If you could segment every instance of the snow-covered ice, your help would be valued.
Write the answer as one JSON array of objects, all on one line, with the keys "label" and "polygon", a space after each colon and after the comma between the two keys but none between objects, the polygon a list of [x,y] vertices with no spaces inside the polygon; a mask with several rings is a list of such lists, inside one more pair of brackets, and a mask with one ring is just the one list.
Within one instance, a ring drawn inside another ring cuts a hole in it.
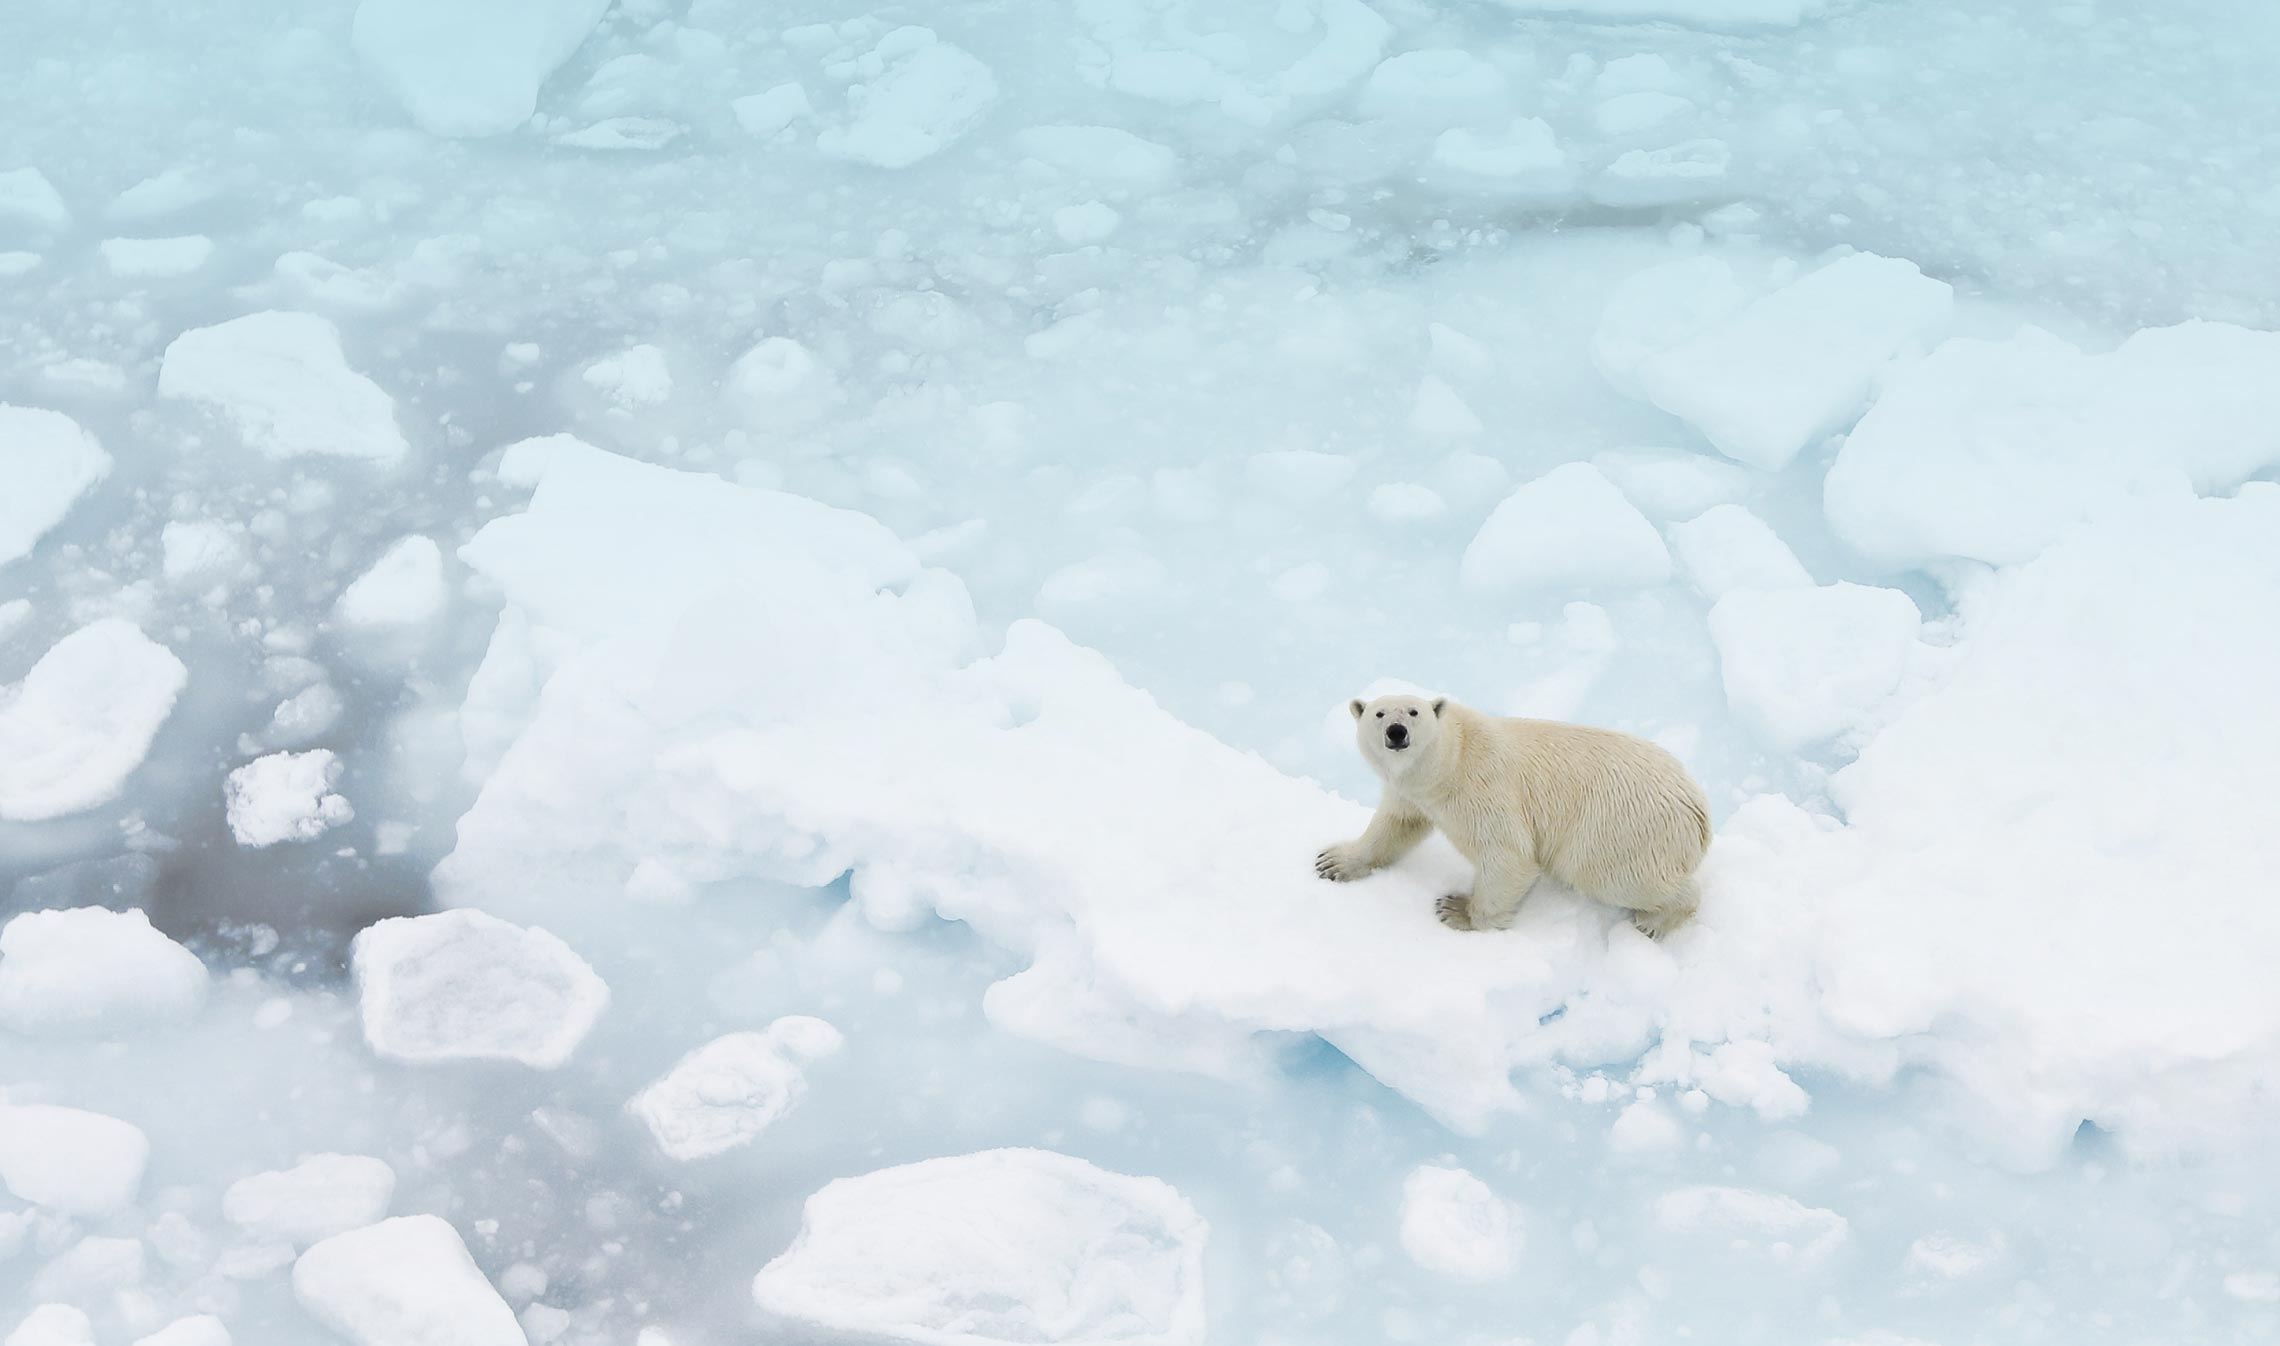
[{"label": "snow-covered ice", "polygon": [[151,1150],[145,1132],[128,1122],[86,1110],[53,1105],[0,1103],[0,1182],[16,1199],[78,1217],[105,1217],[135,1200]]},{"label": "snow-covered ice", "polygon": [[839,1051],[844,1039],[828,1022],[803,1016],[789,1016],[771,1023],[766,1030],[728,1034],[692,1051],[630,1101],[629,1108],[639,1118],[664,1154],[682,1160],[705,1158],[751,1142],[800,1101],[806,1090],[806,1070],[812,1062]]},{"label": "snow-covered ice", "polygon": [[1781,587],[1767,588],[1760,583],[1722,589],[1708,616],[1728,701],[1737,714],[1761,728],[1779,748],[1797,750],[1859,725],[1903,686],[1916,655],[1922,617],[1912,598],[1897,590],[1845,583],[1814,587],[1800,573],[1770,575]]},{"label": "snow-covered ice", "polygon": [[560,1066],[570,1057],[608,1003],[608,988],[586,962],[546,930],[517,926],[471,909],[377,922],[356,937],[353,961],[365,1039],[375,1053],[392,1060],[416,1063],[462,1060],[505,1060],[543,1069]]},{"label": "snow-covered ice", "polygon": [[1410,1258],[1428,1271],[1461,1281],[1492,1282],[1508,1277],[1521,1250],[1510,1207],[1475,1175],[1462,1169],[1423,1164],[1403,1180],[1398,1240]]},{"label": "snow-covered ice", "polygon": [[266,755],[233,770],[226,779],[226,816],[231,834],[240,845],[256,848],[315,839],[353,819],[356,813],[348,800],[333,790],[344,768],[331,750],[314,749],[303,752],[283,752]]},{"label": "snow-covered ice", "polygon": [[405,455],[409,446],[396,420],[393,399],[374,382],[349,367],[334,324],[321,316],[287,311],[265,311],[184,332],[165,348],[158,381],[159,395],[203,404],[229,423],[246,446],[272,458],[285,459],[308,455],[335,456],[390,464]]},{"label": "snow-covered ice", "polygon": [[306,1250],[292,1265],[293,1294],[311,1316],[358,1346],[527,1346],[527,1338],[512,1311],[472,1259],[457,1229],[433,1214],[391,1218],[325,1239]]},{"label": "snow-covered ice", "polygon": [[112,461],[89,432],[69,417],[56,411],[0,404],[0,472],[9,487],[0,497],[0,567],[28,555],[40,540],[66,518],[80,499],[109,473]]},{"label": "snow-covered ice", "polygon": [[577,50],[608,8],[608,0],[492,0],[473,11],[444,0],[360,0],[353,19],[354,49],[397,98],[410,118],[425,130],[445,137],[485,137],[511,131],[532,117],[542,83]]},{"label": "snow-covered ice", "polygon": [[24,912],[0,925],[0,1029],[27,1035],[111,1034],[182,1021],[198,1011],[208,996],[208,971],[195,955],[152,927],[145,912],[85,907],[67,910]]},{"label": "snow-covered ice", "polygon": [[1207,1226],[1177,1190],[1157,1179],[1118,1174],[1066,1155],[1037,1149],[1004,1149],[929,1160],[836,1180],[807,1199],[797,1240],[757,1276],[752,1291],[763,1311],[815,1327],[931,1346],[977,1346],[999,1342],[1096,1343],[1100,1346],[1201,1346],[1207,1327],[1203,1280]]},{"label": "snow-covered ice", "polygon": [[343,591],[334,611],[337,619],[347,627],[374,630],[415,627],[432,619],[448,600],[441,548],[431,537],[413,535],[397,540]]},{"label": "snow-covered ice", "polygon": [[114,800],[144,758],[188,680],[188,670],[174,654],[124,619],[103,617],[57,640],[8,695],[0,695],[0,820],[39,821],[88,810]]},{"label": "snow-covered ice", "polygon": [[1527,588],[1637,587],[1661,583],[1669,578],[1672,560],[1663,539],[1602,472],[1588,464],[1570,463],[1516,488],[1488,517],[1465,550],[1458,575],[1466,588],[1484,593]]},{"label": "snow-covered ice", "polygon": [[304,1157],[290,1168],[253,1174],[231,1183],[222,1193],[223,1216],[250,1235],[303,1247],[381,1221],[386,1215],[396,1183],[395,1174],[384,1161],[365,1155],[319,1154]]},{"label": "snow-covered ice", "polygon": [[943,151],[969,132],[986,115],[1000,94],[990,67],[925,27],[903,27],[886,34],[864,59],[865,81],[851,96],[853,115],[843,124],[825,128],[817,137],[817,148],[824,155],[875,168],[900,170]]}]

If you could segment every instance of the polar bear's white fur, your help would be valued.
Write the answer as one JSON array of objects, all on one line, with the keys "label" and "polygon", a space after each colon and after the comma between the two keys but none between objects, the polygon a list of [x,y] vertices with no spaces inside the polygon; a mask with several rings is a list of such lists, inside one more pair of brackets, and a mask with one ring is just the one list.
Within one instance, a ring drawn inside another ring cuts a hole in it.
[{"label": "polar bear's white fur", "polygon": [[1320,851],[1315,868],[1323,878],[1348,882],[1397,861],[1437,827],[1476,868],[1474,892],[1441,899],[1439,918],[1456,929],[1503,929],[1538,878],[1545,874],[1598,901],[1629,910],[1635,926],[1656,939],[1683,925],[1698,909],[1696,873],[1712,836],[1703,788],[1674,756],[1649,741],[1616,731],[1543,720],[1491,716],[1447,700],[1398,695],[1350,702],[1362,754],[1384,782],[1383,800],[1362,837]]}]

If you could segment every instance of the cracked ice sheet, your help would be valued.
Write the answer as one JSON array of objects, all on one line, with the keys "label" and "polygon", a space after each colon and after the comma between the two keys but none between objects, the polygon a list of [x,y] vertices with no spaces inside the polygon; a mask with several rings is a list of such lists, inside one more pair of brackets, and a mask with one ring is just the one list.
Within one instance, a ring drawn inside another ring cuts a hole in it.
[{"label": "cracked ice sheet", "polygon": [[[1806,1100],[1783,1070],[1801,1066],[1877,1083],[1915,1065],[1981,1093],[1980,1132],[2022,1164],[2045,1161],[2086,1115],[2150,1145],[2208,1125],[2212,1090],[2228,1125],[2255,1113],[2245,1079],[2280,1055],[2280,998],[2194,941],[2171,939],[2120,1011],[2094,971],[2120,951],[2089,946],[2128,919],[2051,935],[2084,896],[2126,912],[2136,892],[2095,863],[2047,864],[2083,842],[2073,814],[2124,819],[2122,786],[2147,744],[2072,732],[2086,718],[2114,717],[2107,658],[2032,667],[2084,592],[2101,594],[2117,649],[2184,649],[2127,691],[2127,707],[2203,757],[2247,694],[2225,672],[2280,660],[2280,491],[2261,490],[2099,537],[2000,579],[1967,605],[1969,638],[1946,686],[1921,689],[1837,783],[1849,826],[1772,797],[1749,804],[1721,829],[1699,926],[1660,948],[1562,892],[1539,892],[1509,933],[1462,936],[1433,922],[1432,899],[1464,883],[1464,866],[1435,848],[1356,886],[1323,885],[1308,865],[1315,848],[1359,830],[1365,810],[1180,724],[1094,654],[1038,622],[1018,622],[987,658],[963,590],[867,517],[552,442],[529,510],[487,526],[461,553],[508,603],[493,660],[520,664],[538,633],[557,657],[534,700],[471,707],[487,730],[520,724],[435,878],[440,896],[571,931],[616,920],[636,866],[690,885],[741,878],[819,887],[845,874],[865,915],[891,928],[937,913],[1032,961],[984,998],[1001,1028],[1100,1059],[1241,1076],[1267,1068],[1259,1033],[1314,1032],[1452,1126],[1476,1129],[1517,1104],[1514,1069],[1637,1062],[1641,1080],[1695,1083],[1719,1101],[1792,1116]],[[2172,852],[2159,838],[2254,792],[2220,774],[2203,787],[2184,766],[2133,841],[2141,867],[2239,929],[2237,847]],[[2171,601],[2182,574],[2235,575],[2208,603],[2262,617],[2221,628]],[[2218,1061],[2195,1050],[2213,970],[2236,995]],[[2014,765],[1955,790],[1949,764],[1991,753]],[[2150,1097],[2130,1083],[2150,1073],[2177,1085]],[[512,689],[528,675],[495,671],[477,685]]]}]

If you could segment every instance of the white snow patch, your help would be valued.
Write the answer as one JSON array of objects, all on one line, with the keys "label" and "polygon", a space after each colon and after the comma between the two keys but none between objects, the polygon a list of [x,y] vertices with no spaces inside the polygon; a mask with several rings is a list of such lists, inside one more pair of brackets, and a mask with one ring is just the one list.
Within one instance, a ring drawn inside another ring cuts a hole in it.
[{"label": "white snow patch", "polygon": [[1669,529],[1669,542],[1693,585],[1713,601],[1736,588],[1777,589],[1812,585],[1812,579],[1788,545],[1762,519],[1740,504],[1721,504]]},{"label": "white snow patch", "polygon": [[315,314],[268,310],[182,333],[165,349],[157,388],[161,396],[191,400],[214,409],[232,424],[245,444],[274,459],[306,455],[337,456],[386,463],[401,459],[409,447],[395,420],[393,400],[373,382],[348,367],[334,324]]},{"label": "white snow patch", "polygon": [[483,137],[514,130],[532,117],[542,83],[577,50],[608,8],[611,0],[488,0],[473,7],[450,0],[362,0],[353,18],[352,38],[356,51],[419,126],[437,136],[466,138]]},{"label": "white snow patch", "polygon": [[1572,188],[1575,173],[1551,126],[1539,118],[1515,118],[1494,131],[1457,126],[1438,135],[1432,144],[1431,163],[1444,181],[1496,192],[1535,195],[1558,195]]},{"label": "white snow patch", "polygon": [[132,1346],[231,1346],[232,1338],[224,1323],[214,1315],[195,1315],[177,1319],[155,1332],[135,1340]]},{"label": "white snow patch", "polygon": [[1725,141],[1713,138],[1697,138],[1654,149],[1632,149],[1618,156],[1591,184],[1588,196],[1598,204],[1630,209],[1671,205],[1710,197],[1723,190],[1732,162],[1732,150]]},{"label": "white snow patch", "polygon": [[1660,1229],[1698,1242],[1707,1254],[1737,1253],[1807,1267],[1827,1257],[1846,1241],[1850,1226],[1843,1216],[1826,1209],[1808,1206],[1784,1194],[1730,1186],[1704,1185],[1675,1190],[1657,1199],[1653,1213]]},{"label": "white snow patch", "polygon": [[1003,1149],[928,1160],[833,1181],[807,1199],[798,1240],[757,1275],[753,1289],[759,1305],[772,1314],[824,1328],[932,1346],[1085,1343],[1089,1346],[1200,1346],[1206,1337],[1203,1286],[1204,1221],[1173,1187],[1153,1178],[1119,1175],[1066,1155],[1034,1149]]},{"label": "white snow patch", "polygon": [[222,1194],[223,1215],[252,1238],[304,1247],[329,1237],[372,1224],[385,1217],[397,1182],[389,1164],[369,1156],[326,1153],[306,1156],[290,1169],[257,1173],[231,1183]]},{"label": "white snow patch", "polygon": [[100,1218],[133,1202],[150,1152],[144,1132],[129,1123],[97,1113],[53,1105],[0,1105],[0,1184],[18,1199],[74,1216]]},{"label": "white snow patch", "polygon": [[776,85],[759,93],[735,98],[731,104],[732,114],[741,128],[748,134],[765,139],[781,134],[796,121],[812,117],[813,111],[805,88],[796,81]]},{"label": "white snow patch", "polygon": [[83,1310],[69,1304],[51,1303],[34,1307],[6,1337],[4,1346],[95,1346],[91,1320]]},{"label": "white snow patch", "polygon": [[24,1035],[113,1034],[187,1019],[198,1011],[209,991],[206,967],[188,950],[151,926],[146,913],[86,907],[22,913],[0,927],[0,1027]]},{"label": "white snow patch", "polygon": [[298,753],[280,752],[261,757],[230,772],[226,782],[226,818],[233,837],[243,847],[262,848],[288,842],[310,841],[355,818],[350,802],[331,789],[342,773],[342,764],[331,750],[316,749]]},{"label": "white snow patch", "polygon": [[1672,450],[1640,448],[1604,451],[1590,459],[1643,513],[1658,519],[1690,519],[1720,504],[1735,502],[1747,492],[1750,482],[1747,470],[1727,461],[1704,454]]},{"label": "white snow patch", "polygon": [[903,26],[882,37],[871,55],[881,72],[849,93],[852,116],[845,123],[825,128],[817,136],[817,148],[824,156],[884,169],[902,169],[943,151],[978,125],[1000,96],[990,68],[961,48],[940,40],[930,28]]},{"label": "white snow patch", "polygon": [[1570,462],[1518,487],[1489,515],[1463,553],[1458,577],[1465,588],[1479,594],[1526,588],[1653,586],[1670,579],[1671,558],[1659,533],[1594,465]]},{"label": "white snow patch", "polygon": [[1775,745],[1790,752],[1832,738],[1863,723],[1902,686],[1917,650],[1922,617],[1913,599],[1898,590],[1841,583],[1825,586],[1796,585],[1777,589],[1735,589],[1722,595],[1709,612],[1709,627],[1717,648],[1728,702],[1737,715],[1760,728]]},{"label": "white snow patch", "polygon": [[162,574],[168,583],[179,586],[200,585],[227,578],[245,564],[246,553],[240,531],[220,522],[208,520],[180,520],[167,522],[161,530]]},{"label": "white snow patch", "polygon": [[1414,1169],[1404,1181],[1398,1234],[1402,1248],[1417,1265],[1437,1274],[1461,1281],[1492,1282],[1511,1274],[1519,1255],[1519,1238],[1506,1203],[1477,1177],[1465,1169],[1426,1165]]},{"label": "white snow patch", "polygon": [[377,560],[342,592],[333,611],[340,624],[358,630],[398,629],[422,625],[432,620],[443,608],[448,598],[441,549],[431,537],[415,534],[396,540]]},{"label": "white snow patch", "polygon": [[772,1022],[765,1031],[734,1032],[697,1048],[631,1100],[629,1106],[668,1158],[687,1160],[708,1157],[751,1142],[799,1102],[806,1089],[806,1069],[812,1062],[837,1052],[844,1041],[835,1027],[819,1019],[790,1015]]},{"label": "white snow patch", "polygon": [[0,821],[39,821],[81,812],[112,801],[142,761],[188,679],[182,661],[124,619],[104,618],[70,633],[44,654],[17,686],[0,692]]},{"label": "white snow patch", "polygon": [[0,494],[0,568],[29,555],[40,539],[64,520],[76,503],[111,471],[112,462],[93,435],[68,416],[55,411],[0,403],[0,480],[6,483]]},{"label": "white snow patch", "polygon": [[546,1070],[565,1063],[607,1006],[608,989],[592,968],[563,942],[544,930],[517,926],[470,909],[420,916],[383,920],[360,932],[351,946],[365,1038],[375,1053],[388,1059],[418,1063],[459,1060],[509,1060]]},{"label": "white snow patch", "polygon": [[529,1346],[513,1312],[474,1263],[457,1231],[447,1222],[430,1214],[394,1218],[325,1239],[304,1252],[293,1265],[292,1281],[296,1298],[312,1317],[360,1346]]},{"label": "white snow patch", "polygon": [[794,430],[813,423],[828,415],[843,399],[837,378],[806,345],[790,337],[765,337],[731,365],[723,379],[723,393],[733,407],[771,427]]}]

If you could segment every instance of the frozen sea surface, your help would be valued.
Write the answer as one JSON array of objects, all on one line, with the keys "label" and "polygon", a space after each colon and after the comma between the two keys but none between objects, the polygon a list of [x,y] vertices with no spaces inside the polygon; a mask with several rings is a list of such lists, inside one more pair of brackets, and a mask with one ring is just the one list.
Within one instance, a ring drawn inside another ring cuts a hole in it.
[{"label": "frozen sea surface", "polygon": [[[2270,7],[1793,0],[1398,0],[891,7],[680,0],[366,0],[264,8],[18,0],[0,9],[0,1339],[13,1346],[830,1342],[1530,1346],[2255,1343],[2280,1339],[2280,1174],[2260,1141],[2280,1119],[2273,678],[2280,642],[2280,19]],[[1403,686],[1651,735],[1702,777],[1719,823],[1700,921],[1660,946],[1557,888],[1498,935],[1443,930],[1431,904],[1466,877],[1445,847],[1346,888],[1314,880],[1314,850],[1357,830],[1375,791],[1351,745],[1345,700]]]}]

